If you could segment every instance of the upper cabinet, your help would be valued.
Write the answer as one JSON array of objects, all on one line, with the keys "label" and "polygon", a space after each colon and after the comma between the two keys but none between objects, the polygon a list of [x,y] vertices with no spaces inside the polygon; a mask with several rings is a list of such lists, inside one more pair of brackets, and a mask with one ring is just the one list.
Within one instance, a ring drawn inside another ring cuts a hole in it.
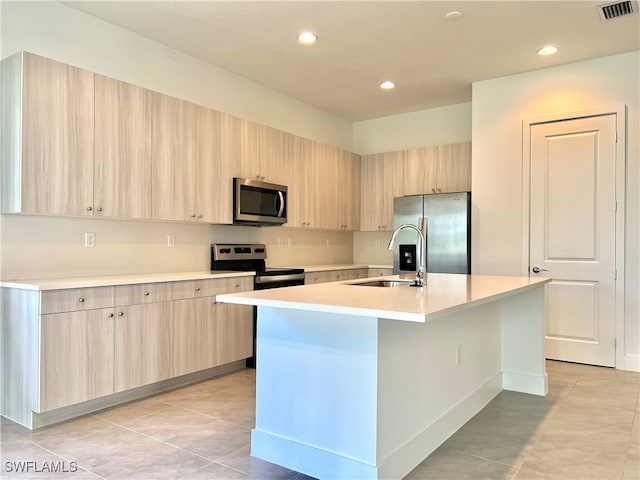
[{"label": "upper cabinet", "polygon": [[402,195],[463,191],[470,190],[470,142],[371,155],[365,157],[178,99],[25,52],[2,61],[0,93],[1,117],[2,212],[53,215],[85,215],[132,219],[147,219],[232,224],[233,176],[254,179],[288,186],[288,226],[315,229],[381,231],[393,228],[393,198]]},{"label": "upper cabinet", "polygon": [[471,191],[471,142],[460,143],[438,146],[437,179],[435,186],[437,193]]},{"label": "upper cabinet", "polygon": [[13,212],[59,215],[81,215],[93,213],[94,87],[94,73],[24,52],[2,62],[2,120],[3,212]]},{"label": "upper cabinet", "polygon": [[471,142],[418,148],[405,150],[404,163],[404,180],[403,195],[411,195],[471,191]]},{"label": "upper cabinet", "polygon": [[404,151],[397,151],[363,156],[361,160],[361,200],[360,231],[384,231],[393,229],[393,198],[402,195],[404,171]]},{"label": "upper cabinet", "polygon": [[154,93],[153,97],[152,146],[153,155],[152,174],[152,218],[166,220],[207,222],[208,223],[231,223],[231,181],[224,181],[230,177],[228,169],[221,159],[221,121],[219,112],[168,96]]},{"label": "upper cabinet", "polygon": [[151,202],[152,198],[151,179],[152,156],[151,141],[151,133],[153,113],[153,94],[148,90],[100,75],[95,75],[95,102],[94,215],[122,218],[140,218],[147,219],[152,217]]}]

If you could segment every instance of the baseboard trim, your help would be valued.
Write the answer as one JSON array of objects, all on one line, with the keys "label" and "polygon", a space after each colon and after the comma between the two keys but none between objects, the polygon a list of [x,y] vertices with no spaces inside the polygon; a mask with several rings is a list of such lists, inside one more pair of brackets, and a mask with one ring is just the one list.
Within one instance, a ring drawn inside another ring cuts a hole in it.
[{"label": "baseboard trim", "polygon": [[640,372],[640,355],[635,354],[625,354],[624,359],[624,364],[622,369],[627,371]]},{"label": "baseboard trim", "polygon": [[503,389],[513,391],[543,396],[548,393],[548,376],[546,372],[542,375],[534,375],[515,372],[503,371],[502,376],[502,381]]},{"label": "baseboard trim", "polygon": [[114,406],[186,385],[243,369],[246,365],[246,361],[243,360],[169,379],[159,382],[135,388],[96,399],[41,413],[31,412],[31,425],[23,425],[31,429],[37,429]]},{"label": "baseboard trim", "polygon": [[251,455],[264,460],[281,465],[319,479],[348,479],[352,480],[371,479],[403,478],[491,401],[502,389],[502,374],[498,373],[487,382],[474,391],[392,454],[377,465],[368,464],[356,459],[340,455],[339,453],[327,451],[293,439],[283,437],[271,432],[256,429],[252,430]]}]

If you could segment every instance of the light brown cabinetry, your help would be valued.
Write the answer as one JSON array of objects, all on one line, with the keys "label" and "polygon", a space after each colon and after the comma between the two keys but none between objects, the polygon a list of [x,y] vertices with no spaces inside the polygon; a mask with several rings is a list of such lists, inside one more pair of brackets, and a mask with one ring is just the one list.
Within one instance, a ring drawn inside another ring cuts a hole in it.
[{"label": "light brown cabinetry", "polygon": [[217,304],[214,295],[251,290],[253,285],[251,276],[154,283],[47,290],[42,291],[17,288],[2,288],[0,305],[3,336],[1,356],[3,402],[0,413],[31,429],[34,425],[34,414],[44,414],[56,409],[73,405],[250,357],[253,351],[253,308],[248,306]]},{"label": "light brown cabinetry", "polygon": [[418,148],[405,151],[404,162],[404,180],[403,195],[411,195],[467,191],[471,190],[471,142],[462,143]]},{"label": "light brown cabinetry", "polygon": [[404,168],[404,151],[362,156],[361,162],[361,204],[360,231],[384,231],[393,229],[393,198],[402,195]]},{"label": "light brown cabinetry", "polygon": [[[253,353],[253,307],[229,304],[217,304],[216,313],[216,344],[215,348],[217,364],[223,364],[250,357]],[[252,290],[253,286],[251,278],[243,277],[239,278],[230,278],[226,280],[228,293],[234,293]]]},{"label": "light brown cabinetry", "polygon": [[151,151],[152,103],[152,93],[148,90],[100,75],[95,75],[95,119],[94,190],[94,215],[121,218],[138,218],[147,219],[152,217],[151,207],[152,193],[151,173],[152,161]]},{"label": "light brown cabinetry", "polygon": [[312,216],[312,198],[315,193],[310,190],[313,183],[311,168],[312,142],[301,137],[286,133],[283,136],[283,154],[284,162],[288,167],[290,174],[287,185],[288,189],[288,199],[287,226],[296,227],[309,227],[311,222],[315,220]]},{"label": "light brown cabinetry", "polygon": [[47,314],[41,316],[40,396],[39,411],[46,411],[101,397],[113,393],[114,351],[114,314],[112,308]]},{"label": "light brown cabinetry", "polygon": [[359,268],[357,269],[343,269],[322,271],[310,272],[305,272],[305,284],[311,284],[331,282],[356,279],[367,278],[368,274],[368,268]]},{"label": "light brown cabinetry", "polygon": [[437,181],[435,187],[438,193],[471,191],[471,142],[465,142],[456,144],[442,145],[438,145]]},{"label": "light brown cabinetry", "polygon": [[1,109],[2,211],[8,213],[26,213],[50,215],[91,215],[117,218],[169,220],[232,224],[232,177],[245,177],[289,186],[289,226],[356,231],[359,227],[360,175],[358,156],[330,146],[285,133],[279,130],[28,53],[21,53],[2,61]]},{"label": "light brown cabinetry", "polygon": [[221,129],[219,112],[165,95],[153,93],[152,152],[153,161],[152,172],[152,215],[154,219],[219,223],[231,223],[231,194],[230,185],[225,187],[221,179],[228,177],[227,168],[221,159],[220,144]]},{"label": "light brown cabinetry", "polygon": [[371,266],[368,270],[368,277],[373,277],[386,276],[393,275],[393,268],[371,268]]},{"label": "light brown cabinetry", "polygon": [[80,215],[91,214],[93,209],[94,73],[24,52],[2,62],[2,121],[3,211],[9,213],[33,213],[49,215]]}]

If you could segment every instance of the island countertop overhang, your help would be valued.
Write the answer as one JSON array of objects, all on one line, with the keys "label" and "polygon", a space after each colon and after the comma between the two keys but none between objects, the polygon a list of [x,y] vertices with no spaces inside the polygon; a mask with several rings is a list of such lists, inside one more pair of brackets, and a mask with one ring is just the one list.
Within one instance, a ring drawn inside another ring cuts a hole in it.
[{"label": "island countertop overhang", "polygon": [[[215,298],[218,302],[228,303],[342,314],[424,323],[444,315],[509,296],[525,290],[539,287],[551,280],[550,278],[515,276],[441,274],[428,273],[425,278],[426,287],[401,286],[384,288],[356,285],[362,282],[353,280],[220,295]],[[376,279],[408,278],[407,276],[383,276]]]}]

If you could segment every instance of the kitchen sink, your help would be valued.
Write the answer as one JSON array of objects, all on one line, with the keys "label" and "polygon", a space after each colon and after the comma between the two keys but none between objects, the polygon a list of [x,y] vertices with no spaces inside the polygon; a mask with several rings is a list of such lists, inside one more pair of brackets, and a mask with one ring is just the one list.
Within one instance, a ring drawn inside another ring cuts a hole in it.
[{"label": "kitchen sink", "polygon": [[397,279],[393,280],[376,280],[359,282],[355,283],[351,283],[350,285],[359,286],[382,287],[397,287],[405,285],[405,286],[414,284],[414,280],[402,280]]}]

